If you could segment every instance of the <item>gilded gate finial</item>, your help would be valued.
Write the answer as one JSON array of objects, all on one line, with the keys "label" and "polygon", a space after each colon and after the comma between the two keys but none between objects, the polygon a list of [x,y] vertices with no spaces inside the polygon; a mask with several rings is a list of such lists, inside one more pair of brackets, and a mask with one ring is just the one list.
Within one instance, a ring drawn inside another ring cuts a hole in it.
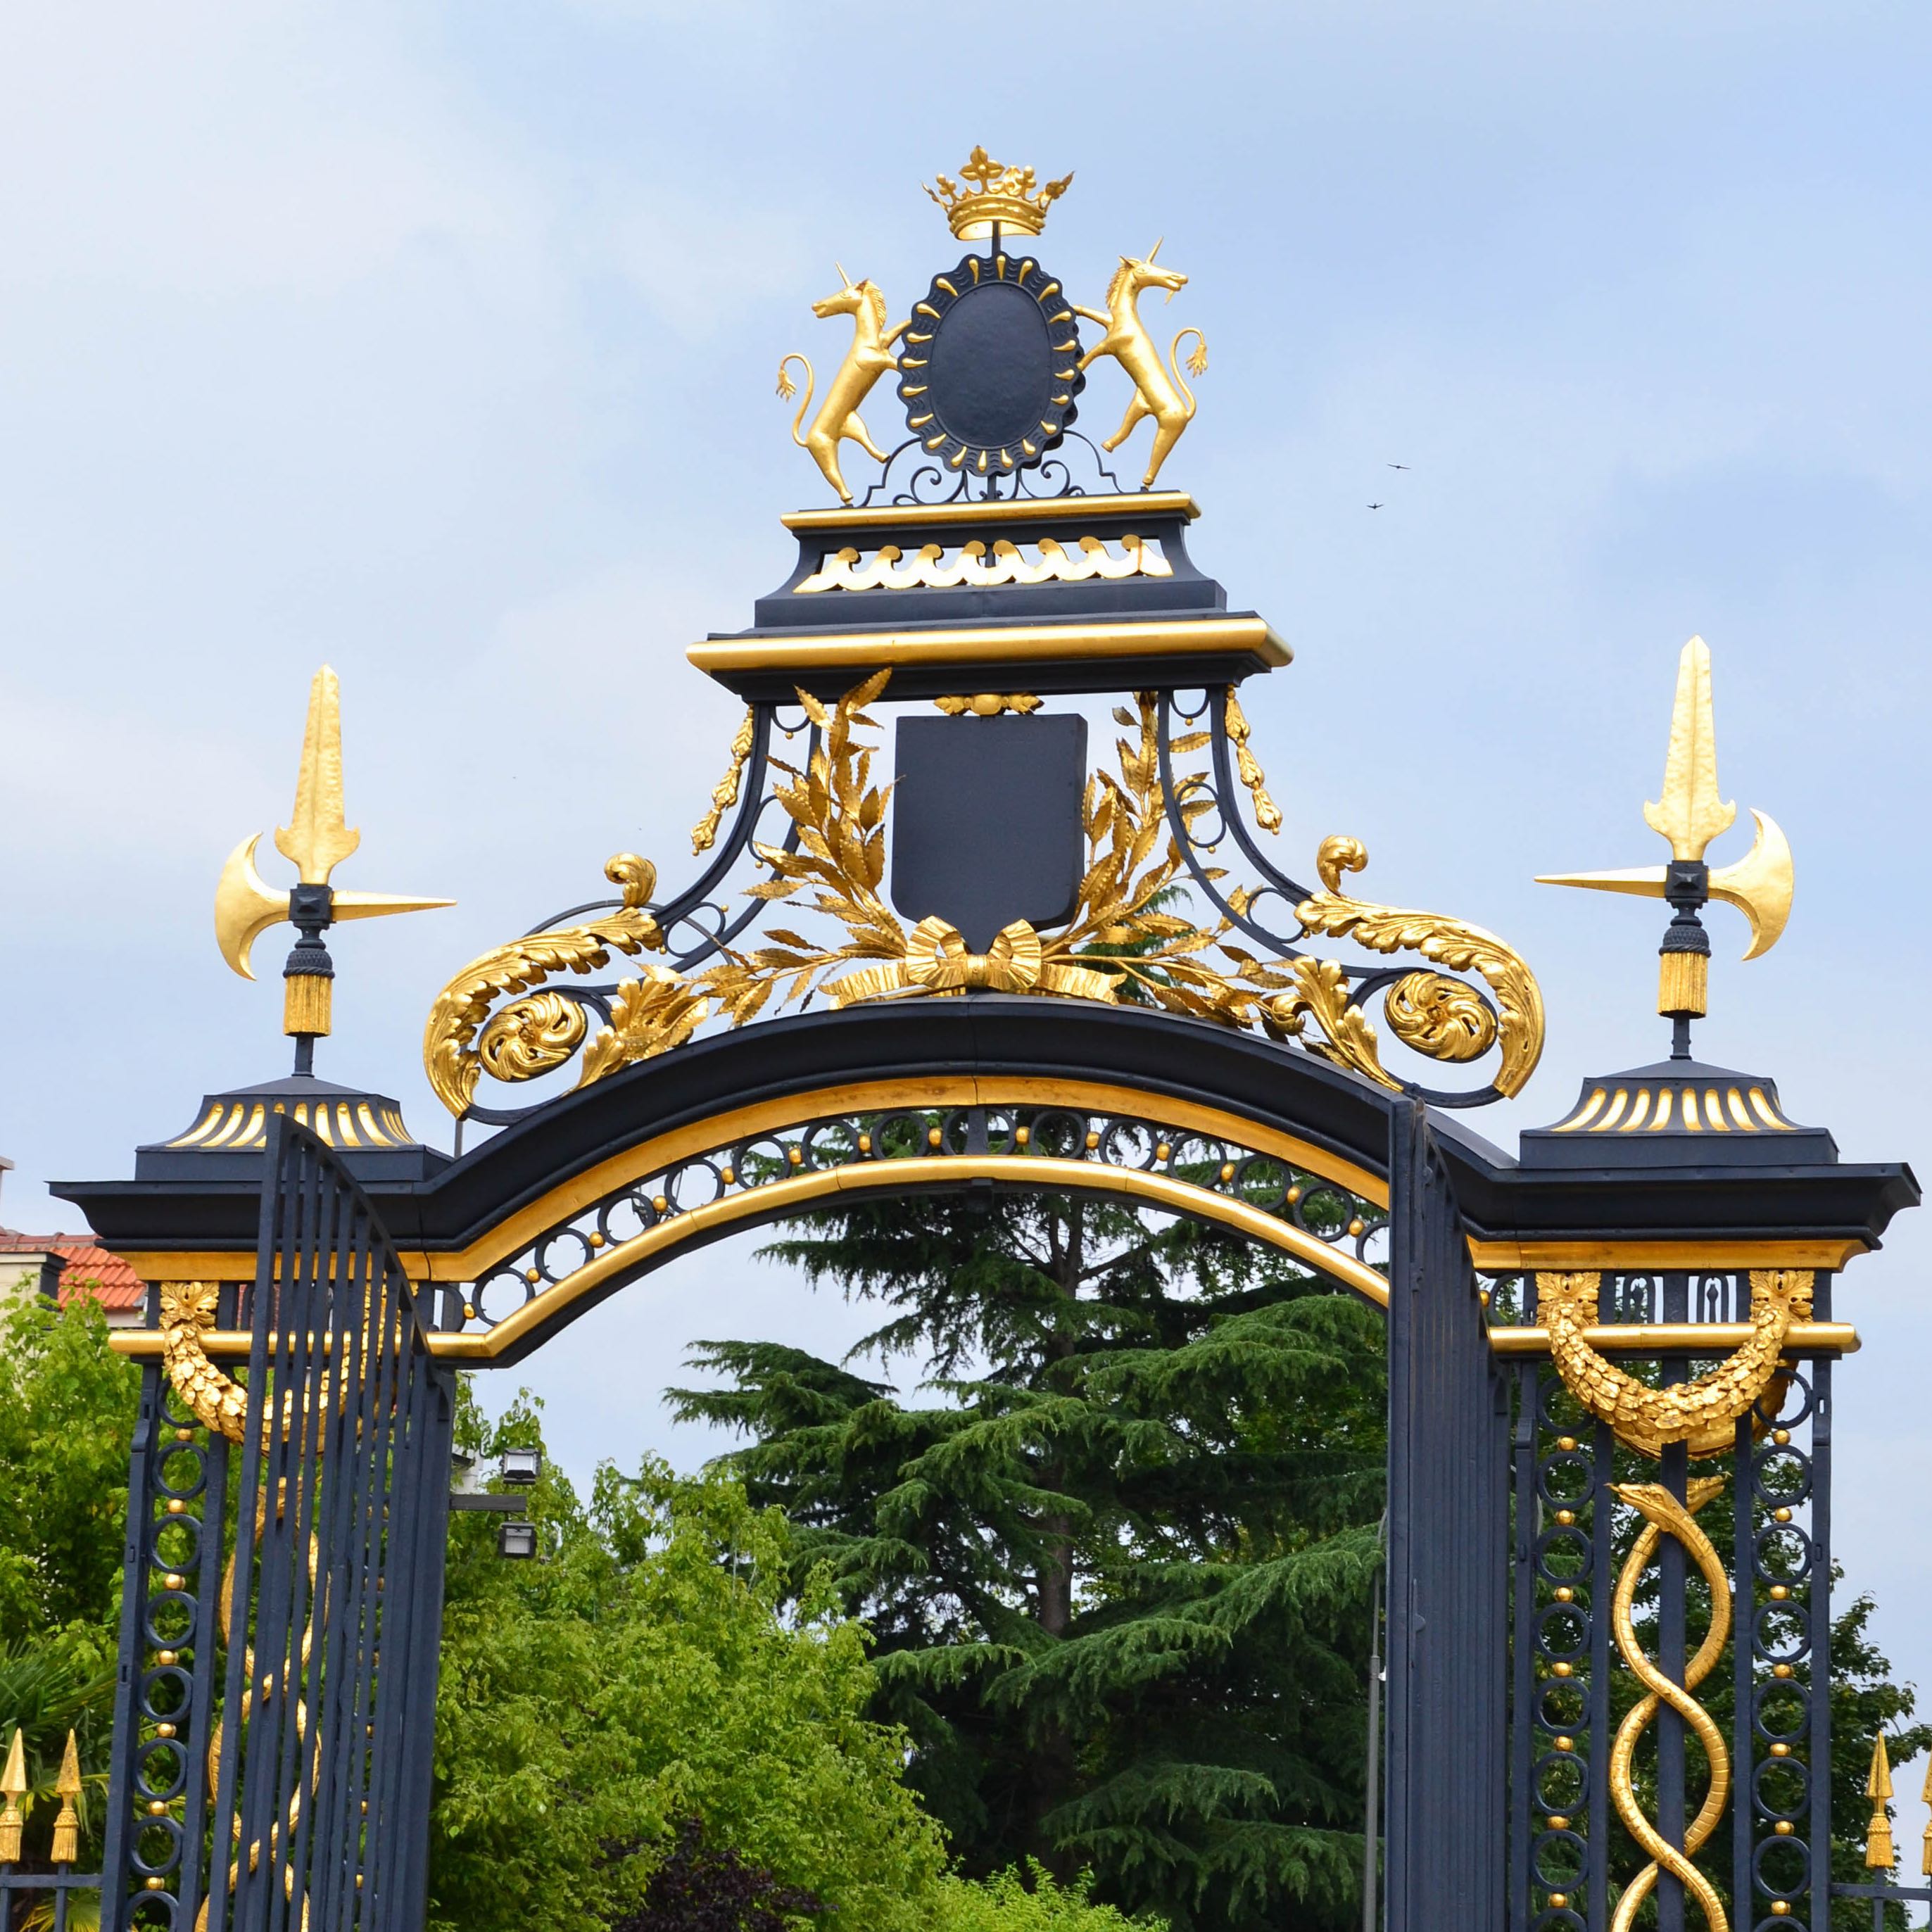
[{"label": "gilded gate finial", "polygon": [[6,1799],[4,1809],[0,1809],[0,1865],[18,1862],[21,1856],[24,1818],[20,1802],[28,1788],[25,1766],[22,1728],[16,1725],[3,1773],[0,1773],[0,1792]]},{"label": "gilded gate finial", "polygon": [[297,926],[298,938],[285,968],[284,1032],[297,1038],[297,1072],[309,1072],[314,1039],[331,1032],[334,967],[320,936],[334,922],[449,906],[452,901],[340,890],[329,884],[334,868],[359,848],[360,832],[346,826],[344,793],[339,686],[334,671],[325,664],[312,680],[291,823],[275,832],[276,849],[297,867],[298,882],[292,890],[278,892],[261,878],[254,862],[261,833],[246,837],[227,858],[218,884],[214,909],[217,943],[224,960],[241,977],[254,979],[250,956],[254,941],[270,927],[286,920]]},{"label": "gilded gate finial", "polygon": [[1882,1730],[1876,1738],[1864,1794],[1872,1801],[1873,1808],[1868,1828],[1864,1864],[1869,1869],[1889,1871],[1897,1862],[1888,1804],[1894,1792],[1885,1738]]},{"label": "gilded gate finial", "polygon": [[56,1864],[72,1864],[78,1857],[79,1820],[74,1802],[82,1791],[76,1732],[69,1730],[59,1772],[56,1778],[56,1791],[62,1801],[52,1831],[50,1856]]},{"label": "gilded gate finial", "polygon": [[1736,805],[1720,800],[1717,782],[1709,650],[1701,637],[1693,636],[1682,651],[1664,783],[1659,800],[1644,804],[1645,821],[1672,844],[1670,866],[1538,876],[1538,882],[1664,898],[1676,914],[1660,947],[1658,1011],[1676,1022],[1673,1058],[1689,1058],[1689,1022],[1707,1012],[1709,944],[1698,914],[1708,900],[1718,899],[1744,912],[1752,934],[1745,960],[1760,956],[1775,944],[1788,920],[1794,892],[1791,849],[1781,830],[1767,814],[1753,808],[1755,840],[1743,860],[1714,870],[1706,862],[1706,848],[1736,820]]}]

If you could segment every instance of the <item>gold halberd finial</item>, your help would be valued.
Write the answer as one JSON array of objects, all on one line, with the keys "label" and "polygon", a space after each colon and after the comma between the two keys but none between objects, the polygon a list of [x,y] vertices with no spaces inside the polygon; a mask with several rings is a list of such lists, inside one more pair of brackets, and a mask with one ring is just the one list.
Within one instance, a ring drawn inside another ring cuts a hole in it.
[{"label": "gold halberd finial", "polygon": [[925,191],[946,214],[952,235],[961,241],[989,238],[996,223],[1005,235],[1031,237],[1040,234],[1051,203],[1066,192],[1073,173],[1038,187],[1034,168],[1008,166],[990,158],[983,146],[976,146],[958,172],[970,190],[942,173]]},{"label": "gold halberd finial", "polygon": [[[1542,883],[1660,898],[1669,902],[1677,912],[1660,952],[1659,1012],[1682,1023],[1707,1011],[1708,944],[1696,913],[1711,898],[1732,905],[1744,914],[1752,934],[1744,959],[1761,956],[1776,943],[1788,920],[1794,891],[1790,847],[1775,821],[1754,808],[1754,841],[1749,854],[1730,866],[1712,869],[1704,861],[1708,845],[1734,823],[1736,806],[1720,799],[1717,781],[1709,650],[1701,637],[1694,636],[1684,644],[1680,658],[1670,742],[1660,798],[1643,806],[1646,822],[1672,844],[1671,866],[1540,876]],[[1688,1057],[1688,1034],[1680,1025],[1682,1057]]]},{"label": "gold halberd finial", "polygon": [[332,969],[319,934],[334,922],[449,906],[454,901],[344,891],[329,885],[333,868],[358,849],[361,834],[345,823],[339,685],[333,669],[324,664],[312,679],[292,821],[274,833],[276,849],[297,868],[298,884],[292,890],[276,890],[262,878],[254,862],[261,833],[243,839],[224,864],[214,899],[217,942],[224,958],[240,976],[254,978],[250,958],[254,941],[271,926],[286,920],[296,924],[301,937],[285,972],[284,1030],[302,1040],[327,1034],[330,1030]]}]

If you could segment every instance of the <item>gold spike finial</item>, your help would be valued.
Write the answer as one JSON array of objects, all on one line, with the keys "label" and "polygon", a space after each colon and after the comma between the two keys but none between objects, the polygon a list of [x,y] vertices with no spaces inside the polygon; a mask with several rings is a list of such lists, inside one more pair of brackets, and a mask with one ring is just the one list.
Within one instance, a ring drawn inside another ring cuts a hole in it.
[{"label": "gold spike finial", "polygon": [[[1932,1821],[1928,1821],[1923,1835],[1922,1852],[1922,1875],[1932,1879]],[[1932,1805],[1932,1759],[1928,1759],[1928,1768],[1921,1794],[1922,1802]]]},{"label": "gold spike finial", "polygon": [[[274,833],[277,849],[296,866],[302,886],[328,887],[332,870],[359,848],[360,832],[346,826],[344,810],[339,684],[333,670],[325,664],[312,679],[292,822]],[[260,874],[254,862],[260,833],[244,839],[228,857],[218,885],[214,908],[218,944],[224,960],[241,976],[254,978],[250,956],[254,941],[270,926],[291,918],[291,894],[272,887]],[[328,889],[326,923],[449,906],[452,901]],[[327,983],[298,974],[288,982],[302,996],[290,1010],[290,1032],[328,1032],[327,999],[312,997]]]},{"label": "gold spike finial", "polygon": [[298,866],[298,878],[304,884],[326,884],[334,866],[354,853],[359,845],[360,832],[346,826],[338,680],[326,664],[316,672],[311,684],[292,824],[275,832],[276,849]]},{"label": "gold spike finial", "polygon": [[78,1858],[78,1817],[74,1801],[81,1793],[82,1786],[76,1732],[70,1729],[55,1790],[63,1801],[52,1831],[50,1856],[56,1864],[71,1864]]},{"label": "gold spike finial", "polygon": [[1737,807],[1719,797],[1716,773],[1710,653],[1702,638],[1693,636],[1681,652],[1670,741],[1660,799],[1643,806],[1646,823],[1670,842],[1676,869],[1658,866],[1538,876],[1538,882],[1671,900],[1678,911],[1678,938],[1695,944],[1666,944],[1660,964],[1659,1012],[1686,1020],[1706,1011],[1708,946],[1696,928],[1696,913],[1708,899],[1718,899],[1743,912],[1751,930],[1746,960],[1766,953],[1780,936],[1789,917],[1794,892],[1791,850],[1781,830],[1768,815],[1754,808],[1754,840],[1748,854],[1729,866],[1711,869],[1703,862],[1708,844],[1735,822]]},{"label": "gold spike finial", "polygon": [[1888,1806],[1893,1789],[1885,1738],[1882,1730],[1876,1737],[1865,1793],[1874,1804],[1868,1830],[1864,1863],[1869,1869],[1890,1870],[1896,1858]]},{"label": "gold spike finial", "polygon": [[4,1772],[0,1774],[0,1792],[7,1801],[0,1811],[0,1865],[16,1862],[21,1856],[23,1816],[20,1801],[28,1790],[22,1730],[16,1725]]},{"label": "gold spike finial", "polygon": [[1709,651],[1701,636],[1693,636],[1683,647],[1680,658],[1669,747],[1660,799],[1643,806],[1646,823],[1671,842],[1674,859],[1701,861],[1711,841],[1731,826],[1737,814],[1735,803],[1720,801],[1717,781]]}]

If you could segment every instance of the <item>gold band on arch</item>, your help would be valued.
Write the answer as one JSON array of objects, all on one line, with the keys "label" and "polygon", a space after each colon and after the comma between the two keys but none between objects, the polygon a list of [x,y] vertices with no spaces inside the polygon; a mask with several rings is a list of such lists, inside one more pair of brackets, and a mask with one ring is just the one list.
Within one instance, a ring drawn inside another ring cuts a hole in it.
[{"label": "gold band on arch", "polygon": [[1004,1182],[1032,1188],[1120,1195],[1224,1226],[1285,1252],[1385,1309],[1389,1292],[1386,1280],[1376,1268],[1270,1213],[1171,1175],[1036,1155],[951,1154],[862,1162],[772,1182],[697,1205],[608,1248],[556,1285],[544,1289],[486,1332],[433,1335],[429,1346],[439,1358],[486,1362],[552,1322],[556,1314],[605,1284],[621,1280],[652,1259],[695,1238],[735,1225],[804,1210],[830,1196],[923,1190],[975,1179]]}]

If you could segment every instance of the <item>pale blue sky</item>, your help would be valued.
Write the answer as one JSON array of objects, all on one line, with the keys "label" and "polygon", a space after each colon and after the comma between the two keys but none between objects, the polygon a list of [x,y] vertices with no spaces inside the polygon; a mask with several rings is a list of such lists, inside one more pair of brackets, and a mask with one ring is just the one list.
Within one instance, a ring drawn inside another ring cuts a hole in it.
[{"label": "pale blue sky", "polygon": [[[779,354],[836,339],[808,314],[838,256],[904,307],[952,246],[918,184],[972,145],[1077,179],[1047,231],[1054,270],[1096,296],[1115,253],[1153,243],[1193,279],[1171,311],[1210,337],[1199,416],[1165,477],[1203,501],[1196,556],[1294,644],[1298,661],[1246,699],[1297,862],[1330,831],[1366,839],[1374,894],[1474,918],[1518,944],[1540,975],[1552,1014],[1545,1068],[1490,1136],[1559,1114],[1583,1074],[1654,1057],[1653,907],[1534,888],[1534,872],[1659,859],[1638,808],[1658,783],[1676,651],[1694,630],[1713,647],[1724,791],[1778,818],[1797,851],[1798,910],[1781,946],[1744,970],[1741,924],[1719,909],[1708,1056],[1774,1074],[1796,1117],[1832,1126],[1848,1157],[1932,1160],[1926,995],[1927,612],[1932,606],[1931,14],[1922,4],[1372,4],[956,9],[625,3],[34,4],[0,11],[0,1148],[19,1162],[0,1208],[10,1226],[72,1224],[39,1183],[128,1172],[130,1147],[185,1124],[200,1093],[280,1069],[272,938],[260,986],[227,974],[208,934],[213,879],[234,842],[286,817],[307,678],[327,658],[344,680],[351,818],[365,833],[344,884],[455,896],[457,910],[346,931],[327,1070],[394,1090],[426,1138],[446,1136],[416,1057],[428,1001],[456,965],[550,909],[591,896],[610,851],[644,851],[674,879],[736,713],[682,658],[705,629],[738,627],[790,562],[777,513],[821,496],[771,389]],[[1901,1668],[1932,1683],[1926,1537],[1932,1225],[1910,1216],[1840,1291],[1869,1341],[1841,1382],[1838,1532]],[[830,1348],[851,1327],[727,1248],[622,1298],[531,1366],[572,1456],[669,1443],[652,1405],[690,1334],[776,1328]]]}]

